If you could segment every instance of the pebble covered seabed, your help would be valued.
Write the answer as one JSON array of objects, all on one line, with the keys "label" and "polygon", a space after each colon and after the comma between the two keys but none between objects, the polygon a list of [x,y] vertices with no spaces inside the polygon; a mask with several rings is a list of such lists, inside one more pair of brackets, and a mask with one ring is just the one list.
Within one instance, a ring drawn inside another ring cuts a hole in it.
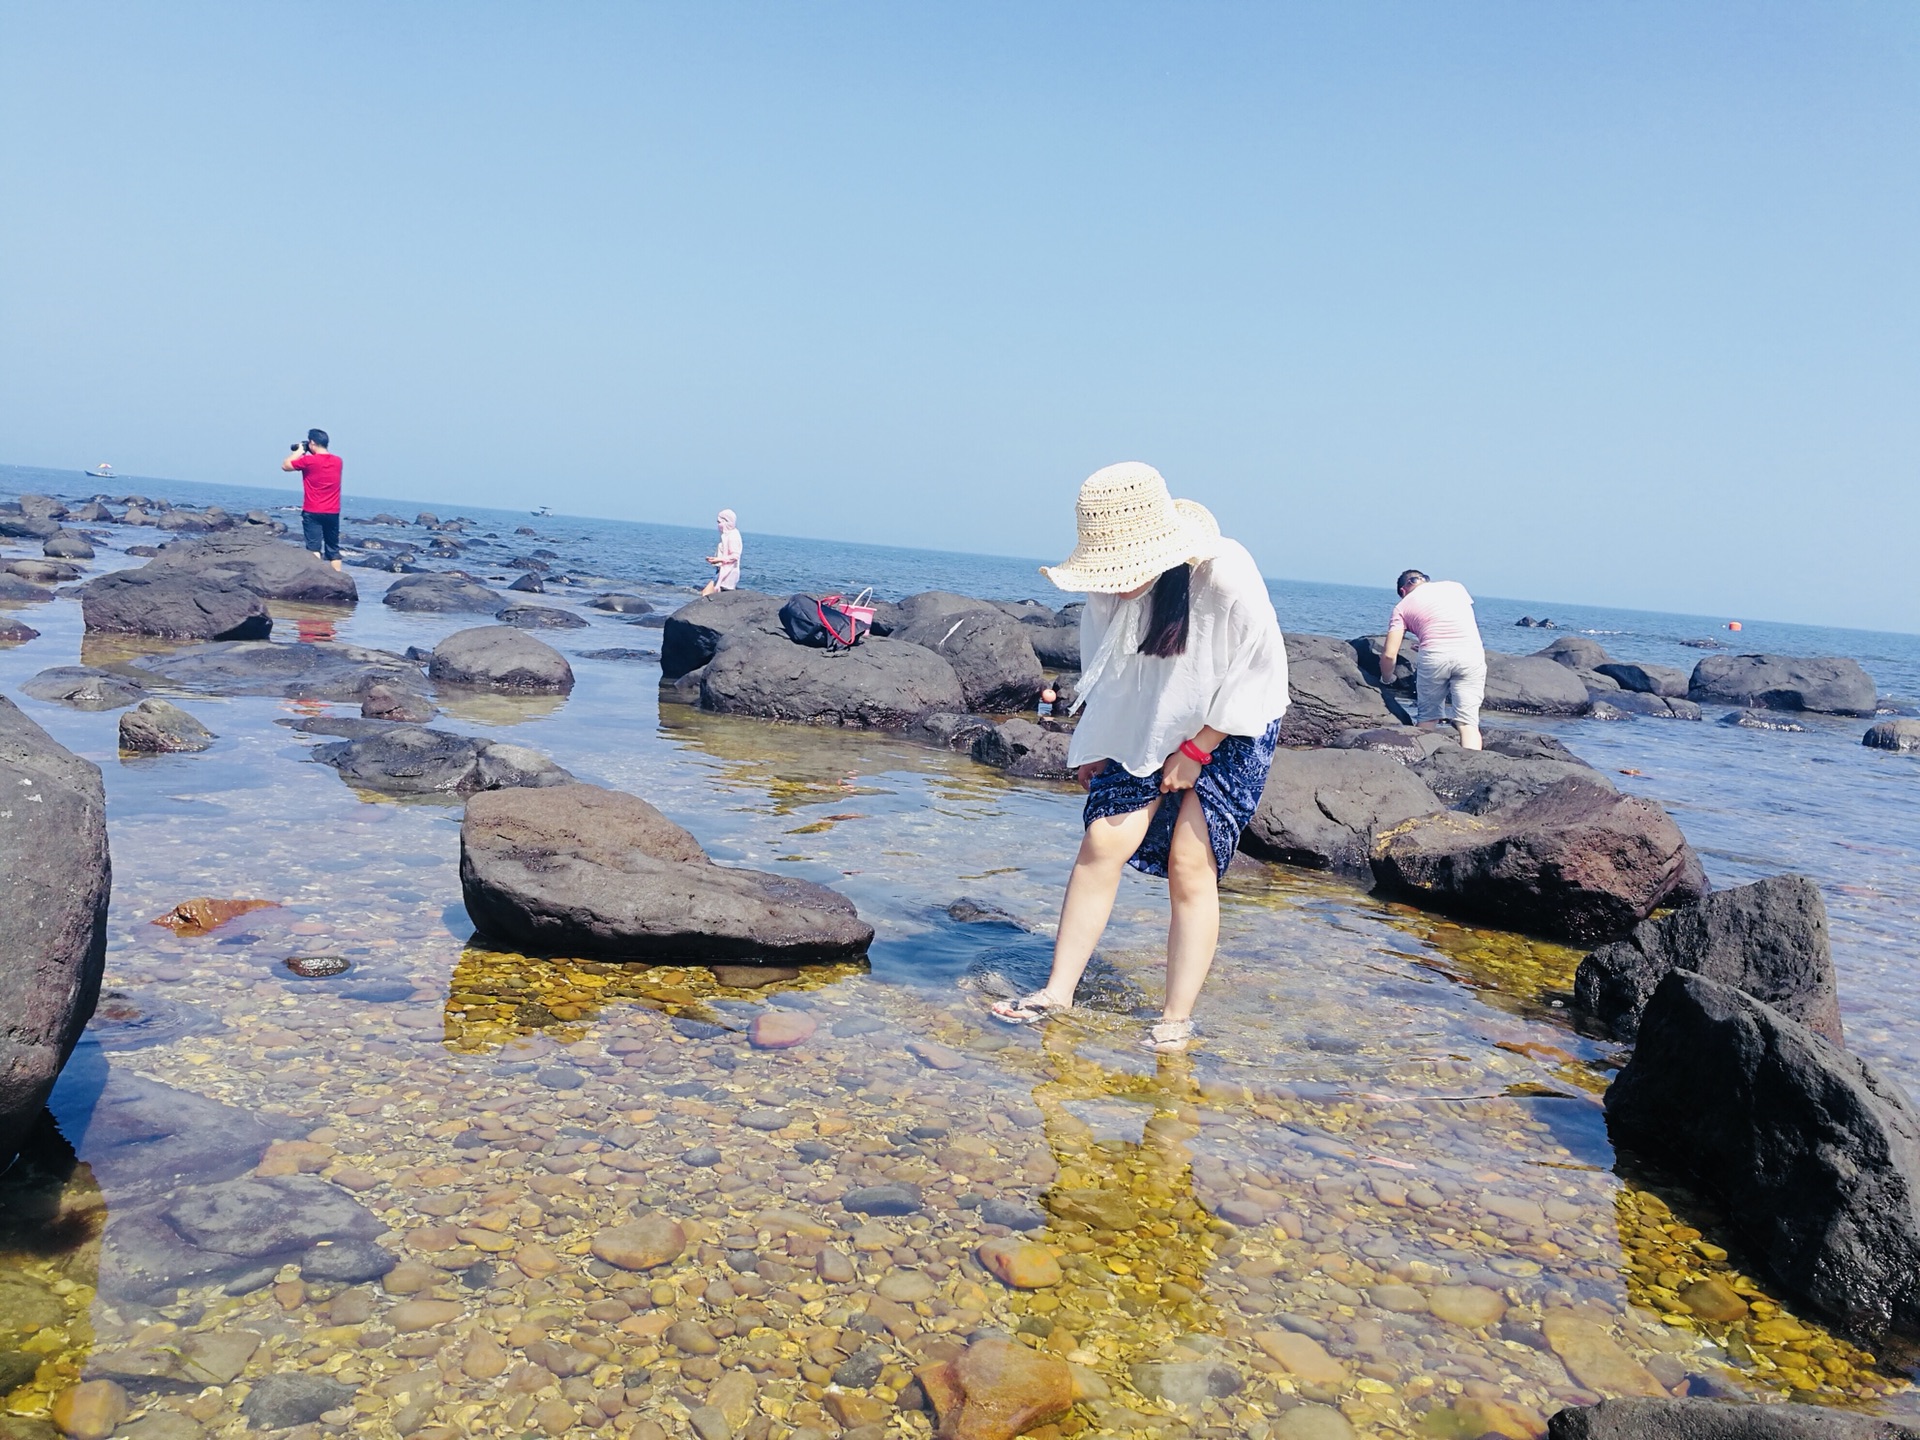
[{"label": "pebble covered seabed", "polygon": [[[1220,959],[1201,1006],[1206,1043],[1186,1057],[1140,1052],[1141,1016],[1090,1008],[1035,1032],[994,1025],[982,989],[1037,966],[1079,828],[1077,795],[881,737],[796,731],[656,706],[654,665],[578,659],[580,651],[657,634],[584,609],[593,628],[561,636],[581,681],[567,702],[477,701],[436,723],[539,747],[582,777],[639,793],[694,830],[719,861],[785,870],[841,888],[879,928],[870,964],[764,972],[581,962],[498,953],[474,942],[459,899],[457,804],[397,803],[353,793],[280,720],[350,709],[263,698],[176,697],[222,737],[205,755],[119,758],[112,714],[84,715],[20,698],[29,715],[108,772],[115,879],[105,998],[54,1103],[77,1163],[53,1147],[0,1183],[0,1435],[190,1440],[266,1426],[293,1376],[324,1377],[329,1408],[284,1433],[300,1436],[926,1436],[934,1426],[912,1372],[982,1333],[1005,1334],[1074,1365],[1076,1407],[1034,1435],[1530,1436],[1555,1409],[1609,1395],[1692,1393],[1915,1413],[1902,1358],[1870,1355],[1779,1300],[1745,1262],[1722,1217],[1696,1196],[1616,1161],[1598,1102],[1621,1050],[1576,1034],[1561,1010],[1578,951],[1440,920],[1311,876],[1241,861],[1225,883]],[[292,1266],[134,1301],[95,1293],[133,1205],[89,1148],[87,1105],[114,1078],[152,1081],[251,1116],[278,1135],[256,1173],[324,1177],[374,1211],[402,1264],[371,1284],[317,1281]],[[1157,996],[1165,891],[1130,876],[1103,951],[1118,1009]],[[64,600],[32,613],[44,638],[0,655],[5,690],[46,665],[109,658]],[[426,644],[474,619],[394,615],[376,603],[381,576],[362,574],[362,606],[334,632],[361,645]],[[276,901],[197,937],[151,923],[195,895]],[[1038,933],[948,918],[962,896],[1005,910]]]}]

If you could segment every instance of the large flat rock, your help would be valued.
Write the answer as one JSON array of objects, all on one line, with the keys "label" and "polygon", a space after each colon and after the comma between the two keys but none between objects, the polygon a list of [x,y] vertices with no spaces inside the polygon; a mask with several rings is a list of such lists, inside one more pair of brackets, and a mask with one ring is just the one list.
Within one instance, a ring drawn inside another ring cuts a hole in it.
[{"label": "large flat rock", "polygon": [[272,620],[263,597],[237,580],[207,577],[188,570],[144,568],[114,572],[90,582],[80,591],[84,623],[87,630],[148,636],[181,641],[264,640],[271,631]]},{"label": "large flat rock", "polygon": [[673,681],[708,664],[716,655],[724,638],[738,634],[753,634],[770,638],[786,639],[778,615],[784,600],[750,590],[733,590],[695,599],[666,618],[662,629],[661,661],[663,678]]},{"label": "large flat rock", "polygon": [[189,690],[218,695],[276,695],[291,698],[340,701],[360,699],[376,683],[395,690],[420,691],[425,687],[420,667],[402,655],[345,644],[315,643],[278,644],[261,641],[208,643],[168,654],[141,657],[129,662],[127,668]]},{"label": "large flat rock", "polygon": [[438,684],[522,694],[565,694],[571,691],[576,680],[567,659],[551,646],[511,624],[474,627],[453,633],[434,647],[428,677]]},{"label": "large flat rock", "polygon": [[1623,796],[1579,778],[1567,778],[1516,805],[1479,815],[1453,811],[1405,824],[1376,847],[1373,870],[1381,885],[1419,904],[1491,924],[1574,941],[1598,941],[1620,936],[1662,904],[1681,903],[1706,893],[1701,863],[1672,819],[1653,801]]},{"label": "large flat rock", "polygon": [[350,607],[357,603],[358,590],[351,576],[330,566],[300,546],[278,538],[261,527],[249,525],[188,540],[175,541],[161,548],[140,573],[178,572],[237,583],[266,598],[308,604]]},{"label": "large flat rock", "polygon": [[757,959],[772,963],[839,959],[864,953],[874,934],[849,901],[829,889],[797,879],[714,865],[691,835],[636,796],[576,783],[543,789],[500,790],[475,795],[468,803],[462,830],[461,878],[468,913],[483,935],[539,952],[675,963]]},{"label": "large flat rock", "polygon": [[103,972],[111,875],[103,782],[99,768],[65,750],[7,700],[0,697],[0,874],[6,878],[6,903],[0,910],[0,1170],[11,1162],[96,1006]]},{"label": "large flat rock", "polygon": [[703,710],[809,724],[896,730],[931,711],[963,711],[968,709],[960,680],[946,659],[924,647],[889,638],[870,638],[850,651],[834,654],[792,643],[783,634],[777,637],[746,631],[731,635],[701,673],[700,704]]},{"label": "large flat rock", "polygon": [[1752,709],[1793,710],[1850,715],[1871,715],[1876,710],[1877,694],[1873,680],[1856,661],[1849,658],[1750,655],[1707,655],[1694,666],[1687,696],[1697,703],[1724,703]]},{"label": "large flat rock", "polygon": [[1547,655],[1515,656],[1495,651],[1486,651],[1487,677],[1483,708],[1488,711],[1552,716],[1571,716],[1583,713],[1589,705],[1588,690],[1574,669]]},{"label": "large flat rock", "polygon": [[1864,1062],[1739,989],[1688,971],[1674,970],[1661,982],[1642,1015],[1636,1048],[1605,1099],[1609,1130],[1618,1146],[1688,1178],[1720,1199],[1760,1262],[1789,1293],[1818,1307],[1854,1334],[1873,1341],[1892,1333],[1920,1334],[1920,1214],[1920,1117],[1903,1091]]},{"label": "large flat rock", "polygon": [[547,757],[526,747],[410,725],[385,726],[369,734],[315,747],[313,758],[338,770],[343,780],[358,789],[399,796],[465,796],[479,791],[521,787],[541,787],[571,783],[574,777]]}]

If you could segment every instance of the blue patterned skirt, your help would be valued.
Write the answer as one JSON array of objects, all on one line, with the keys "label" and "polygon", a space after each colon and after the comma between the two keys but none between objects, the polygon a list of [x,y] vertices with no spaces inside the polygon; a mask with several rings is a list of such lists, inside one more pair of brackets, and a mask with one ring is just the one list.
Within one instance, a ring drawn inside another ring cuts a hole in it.
[{"label": "blue patterned skirt", "polygon": [[[1206,821],[1218,874],[1224,875],[1237,847],[1240,836],[1258,807],[1279,740],[1281,721],[1275,720],[1260,737],[1230,735],[1219,744],[1195,785]],[[1111,761],[1093,781],[1084,811],[1084,823],[1090,826],[1095,820],[1134,812],[1158,803],[1159,808],[1130,864],[1144,873],[1165,877],[1173,831],[1186,792],[1161,795],[1159,773],[1139,778]]]}]

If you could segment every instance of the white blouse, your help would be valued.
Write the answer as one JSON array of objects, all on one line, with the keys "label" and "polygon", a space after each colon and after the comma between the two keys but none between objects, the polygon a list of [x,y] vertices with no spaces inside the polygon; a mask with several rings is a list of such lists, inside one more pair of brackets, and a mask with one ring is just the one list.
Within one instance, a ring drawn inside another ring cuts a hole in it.
[{"label": "white blouse", "polygon": [[1158,657],[1138,653],[1150,615],[1151,591],[1129,601],[1113,595],[1091,595],[1081,616],[1081,719],[1070,740],[1069,763],[1076,766],[1104,759],[1115,761],[1137,777],[1155,774],[1180,744],[1209,726],[1229,735],[1259,736],[1287,710],[1289,698],[1284,640],[1266,584],[1249,552],[1237,542],[1221,538],[1214,557],[1195,566],[1191,580],[1189,629],[1185,650],[1178,656]]}]

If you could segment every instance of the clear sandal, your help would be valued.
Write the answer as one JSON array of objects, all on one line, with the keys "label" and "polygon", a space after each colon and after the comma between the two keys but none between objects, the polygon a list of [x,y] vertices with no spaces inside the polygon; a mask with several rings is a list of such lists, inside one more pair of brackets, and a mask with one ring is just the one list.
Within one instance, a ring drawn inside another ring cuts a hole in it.
[{"label": "clear sandal", "polygon": [[1060,1002],[1043,990],[1035,992],[1017,1000],[1003,1000],[991,1005],[989,1014],[1006,1024],[1027,1025],[1035,1024],[1053,1014],[1067,1012],[1073,1008],[1071,1002]]},{"label": "clear sandal", "polygon": [[1142,1048],[1159,1053],[1179,1053],[1185,1051],[1197,1035],[1192,1019],[1176,1021],[1160,1021],[1151,1025],[1140,1041]]}]

